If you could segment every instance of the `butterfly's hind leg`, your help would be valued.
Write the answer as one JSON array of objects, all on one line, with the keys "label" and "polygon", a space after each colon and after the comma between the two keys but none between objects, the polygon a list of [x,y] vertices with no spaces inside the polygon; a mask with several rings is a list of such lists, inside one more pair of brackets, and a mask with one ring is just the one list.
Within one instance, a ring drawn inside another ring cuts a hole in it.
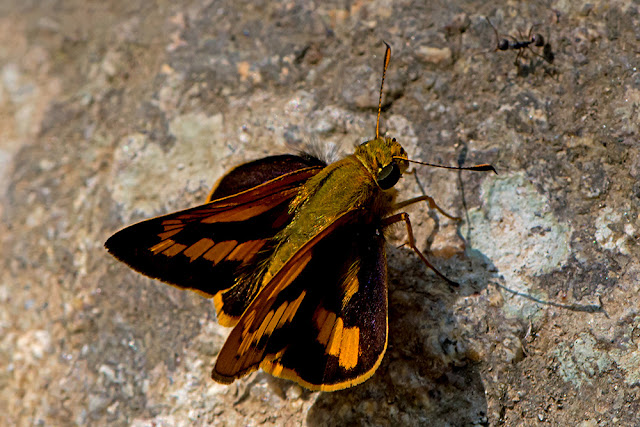
[{"label": "butterfly's hind leg", "polygon": [[[431,269],[434,273],[447,282],[450,287],[459,287],[458,283],[449,279],[434,266],[430,262],[422,252],[421,252],[416,245],[414,236],[409,216],[406,212],[402,212],[383,219],[383,227],[385,227],[398,222],[404,221],[407,230],[408,240],[407,244],[419,257],[427,267]],[[433,200],[433,199],[427,196],[423,196],[413,199],[411,199],[398,205],[404,206],[424,200],[427,200],[431,206],[435,208],[446,216],[452,219],[460,219],[447,214],[438,207]]]}]

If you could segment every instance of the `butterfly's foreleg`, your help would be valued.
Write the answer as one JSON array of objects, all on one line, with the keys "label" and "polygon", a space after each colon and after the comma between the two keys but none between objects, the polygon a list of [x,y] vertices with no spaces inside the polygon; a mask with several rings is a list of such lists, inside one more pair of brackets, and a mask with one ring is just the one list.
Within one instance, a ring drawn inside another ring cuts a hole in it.
[{"label": "butterfly's foreleg", "polygon": [[[437,275],[448,283],[451,287],[458,287],[459,284],[449,279],[435,268],[429,261],[424,254],[420,251],[416,245],[409,216],[405,211],[388,217],[383,220],[382,226],[385,227],[398,222],[404,221],[406,227],[408,238],[407,245],[416,253],[426,266],[430,268]],[[438,208],[442,213],[451,218],[455,218],[450,216],[443,212]],[[427,195],[422,197],[428,197]],[[426,198],[421,200],[427,200]]]},{"label": "butterfly's foreleg", "polygon": [[407,206],[424,201],[426,201],[431,209],[435,209],[443,215],[448,218],[457,221],[461,221],[461,218],[453,216],[447,213],[441,208],[438,206],[432,197],[425,195],[422,196],[417,197],[401,202],[397,203],[393,208],[394,212],[395,211],[402,209]]}]

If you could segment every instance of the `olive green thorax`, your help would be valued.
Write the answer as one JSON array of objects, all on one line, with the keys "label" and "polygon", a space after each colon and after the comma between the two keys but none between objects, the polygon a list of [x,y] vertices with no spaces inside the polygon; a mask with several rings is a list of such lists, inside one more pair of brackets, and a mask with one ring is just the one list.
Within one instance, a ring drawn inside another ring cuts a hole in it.
[{"label": "olive green thorax", "polygon": [[393,138],[378,138],[365,142],[356,148],[354,155],[360,160],[365,167],[375,178],[381,188],[385,190],[394,186],[400,177],[408,168],[407,154],[403,147]]}]

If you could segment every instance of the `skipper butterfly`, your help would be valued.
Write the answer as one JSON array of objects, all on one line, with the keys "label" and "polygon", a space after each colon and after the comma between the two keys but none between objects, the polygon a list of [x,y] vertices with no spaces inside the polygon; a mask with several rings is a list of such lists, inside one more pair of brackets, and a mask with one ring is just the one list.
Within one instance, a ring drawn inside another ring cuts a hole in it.
[{"label": "skipper butterfly", "polygon": [[[281,155],[268,157],[240,165],[221,178],[203,205],[147,220],[122,229],[108,239],[105,246],[112,255],[140,273],[213,299],[219,324],[233,328],[217,358],[211,377],[218,382],[229,383],[259,368],[275,376],[292,380],[311,390],[335,391],[359,384],[371,377],[382,361],[388,341],[387,276],[384,231],[391,224],[404,221],[408,234],[408,244],[428,267],[450,284],[456,285],[434,268],[415,245],[408,214],[395,212],[408,205],[424,201],[448,217],[428,195],[396,203],[394,186],[412,161],[396,139],[379,136],[379,125],[384,79],[390,58],[390,46],[386,46],[376,126],[376,137],[359,145],[353,154],[329,165],[311,155]],[[495,170],[489,164],[464,168],[448,168],[484,171]]]}]

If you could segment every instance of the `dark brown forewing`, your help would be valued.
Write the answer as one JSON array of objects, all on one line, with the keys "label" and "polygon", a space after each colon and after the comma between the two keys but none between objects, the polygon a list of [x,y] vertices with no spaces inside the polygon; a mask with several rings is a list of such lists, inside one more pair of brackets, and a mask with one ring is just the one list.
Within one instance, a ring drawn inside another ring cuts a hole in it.
[{"label": "dark brown forewing", "polygon": [[276,376],[293,380],[310,389],[331,391],[349,387],[364,381],[375,372],[385,352],[387,340],[387,309],[386,262],[383,238],[376,225],[364,221],[366,214],[359,209],[347,213],[309,242],[277,273],[247,309],[227,340],[218,357],[211,377],[220,382],[228,383],[260,367]]},{"label": "dark brown forewing", "polygon": [[207,198],[207,202],[221,198],[244,191],[264,183],[285,174],[301,169],[312,167],[323,167],[327,164],[310,155],[297,156],[297,155],[286,154],[284,155],[271,156],[242,164],[234,168],[221,178],[216,185]]},{"label": "dark brown forewing", "polygon": [[112,255],[138,272],[182,288],[193,290],[210,297],[233,286],[244,286],[246,291],[237,293],[243,296],[242,300],[232,301],[222,309],[222,314],[228,317],[222,324],[232,326],[259,290],[256,283],[244,283],[236,279],[257,264],[260,259],[268,257],[273,249],[271,239],[290,219],[288,204],[308,178],[316,174],[321,167],[297,170],[235,195],[214,201],[197,207],[147,220],[122,229],[108,239],[105,246]]}]

